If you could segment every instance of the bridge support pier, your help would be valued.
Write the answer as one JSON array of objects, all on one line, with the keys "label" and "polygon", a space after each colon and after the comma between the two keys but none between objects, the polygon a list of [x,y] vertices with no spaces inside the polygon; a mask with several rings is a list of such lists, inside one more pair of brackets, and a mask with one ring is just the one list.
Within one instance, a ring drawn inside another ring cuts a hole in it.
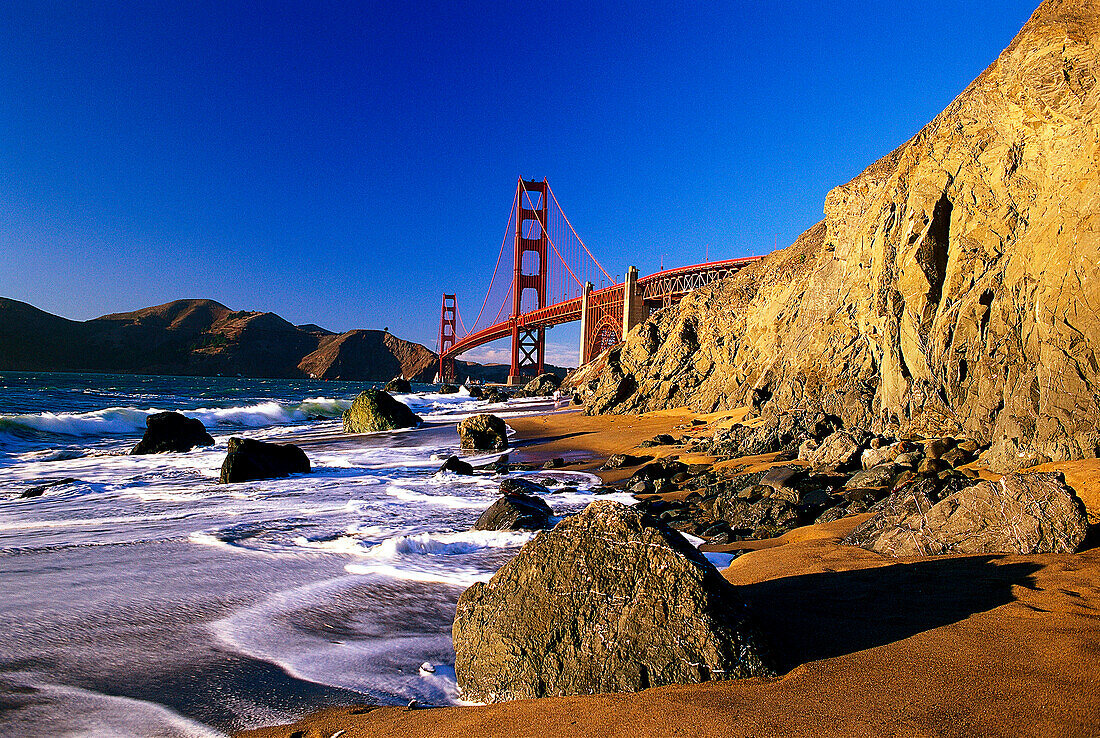
[{"label": "bridge support pier", "polygon": [[627,271],[625,281],[623,295],[623,328],[621,340],[624,340],[631,329],[644,321],[648,317],[646,308],[641,294],[638,288],[638,269],[634,266],[630,266]]},{"label": "bridge support pier", "polygon": [[592,340],[590,334],[592,329],[591,302],[591,296],[593,285],[590,281],[584,283],[582,295],[580,313],[580,339],[579,362],[578,366],[582,366],[591,360],[591,346]]}]

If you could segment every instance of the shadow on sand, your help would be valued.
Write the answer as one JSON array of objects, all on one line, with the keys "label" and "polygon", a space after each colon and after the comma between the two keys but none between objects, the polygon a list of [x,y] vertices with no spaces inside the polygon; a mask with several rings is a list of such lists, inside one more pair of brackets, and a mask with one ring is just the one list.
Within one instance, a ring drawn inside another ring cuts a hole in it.
[{"label": "shadow on sand", "polygon": [[973,614],[983,612],[1014,601],[1012,586],[1031,587],[1031,575],[1042,567],[1029,563],[996,564],[994,555],[959,558],[946,558],[851,571],[834,571],[787,577],[738,587],[740,593],[749,603],[762,626],[771,637],[782,673],[802,663],[835,657],[902,640],[919,633],[966,619]]}]

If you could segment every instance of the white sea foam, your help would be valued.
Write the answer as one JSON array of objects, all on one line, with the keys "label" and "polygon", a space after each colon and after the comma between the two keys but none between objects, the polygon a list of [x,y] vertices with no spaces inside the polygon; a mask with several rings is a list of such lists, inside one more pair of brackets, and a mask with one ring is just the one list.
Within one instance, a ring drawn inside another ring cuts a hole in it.
[{"label": "white sea foam", "polygon": [[[460,704],[453,668],[453,651],[446,627],[453,619],[453,608],[462,584],[444,592],[422,584],[395,582],[393,577],[341,577],[277,593],[263,601],[210,625],[212,631],[222,643],[243,654],[276,664],[293,677],[353,690],[393,704],[414,699],[431,704]],[[410,632],[393,631],[393,616],[399,613],[412,623]],[[327,624],[329,616],[344,624],[335,635]],[[428,661],[436,670],[425,674],[417,667]],[[368,635],[358,635],[347,628],[352,621]],[[438,621],[440,632],[434,633],[424,627]]]},{"label": "white sea foam", "polygon": [[476,500],[450,495],[437,495],[418,492],[399,485],[389,485],[386,489],[386,494],[398,500],[413,503],[421,503],[437,507],[448,508],[454,510],[466,509],[473,510],[480,510],[487,509],[494,500],[490,499]]},{"label": "white sea foam", "polygon": [[433,555],[456,555],[467,554],[490,548],[517,548],[533,538],[535,533],[526,531],[493,531],[472,530],[450,533],[426,533],[389,538],[371,549],[367,555],[379,559],[395,559],[400,556],[410,554]]},{"label": "white sea foam", "polygon": [[[140,433],[144,431],[148,416],[164,411],[156,408],[114,407],[108,409],[73,413],[43,413],[0,416],[0,431],[29,431],[81,437]],[[239,427],[256,428],[302,422],[313,419],[336,418],[352,404],[349,400],[316,397],[306,399],[299,403],[281,403],[273,401],[223,408],[198,408],[177,410],[189,417],[196,418],[209,428],[226,427]]]},{"label": "white sea foam", "polygon": [[456,567],[446,570],[418,569],[383,563],[375,564],[347,564],[344,568],[349,574],[385,576],[394,579],[412,582],[445,584],[463,587],[468,587],[477,582],[488,582],[494,572],[472,567]]},{"label": "white sea foam", "polygon": [[31,685],[35,691],[31,700],[17,711],[12,711],[10,722],[6,722],[7,735],[42,735],[42,725],[50,725],[49,734],[88,738],[111,736],[117,738],[141,738],[154,735],[169,738],[225,738],[224,734],[187,718],[161,705],[141,700],[111,695],[73,687],[36,682]]}]

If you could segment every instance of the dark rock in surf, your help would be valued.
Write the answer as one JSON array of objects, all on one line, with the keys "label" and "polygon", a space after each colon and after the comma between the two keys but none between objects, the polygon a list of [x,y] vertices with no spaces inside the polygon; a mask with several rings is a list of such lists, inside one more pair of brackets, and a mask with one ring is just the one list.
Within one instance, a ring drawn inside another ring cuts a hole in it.
[{"label": "dark rock in surf", "polygon": [[460,475],[474,475],[474,470],[472,465],[452,455],[444,462],[439,471],[442,472],[451,472]]},{"label": "dark rock in surf", "polygon": [[18,496],[19,499],[26,499],[39,497],[45,494],[48,489],[77,482],[77,478],[64,478],[53,480],[46,480],[35,486],[27,489]]},{"label": "dark rock in surf", "polygon": [[499,486],[499,491],[505,495],[519,493],[534,496],[549,494],[549,489],[543,485],[522,477],[510,477],[502,480]]},{"label": "dark rock in surf", "polygon": [[509,395],[500,389],[491,387],[485,390],[482,395],[481,399],[488,403],[496,404],[508,402]]},{"label": "dark rock in surf", "polygon": [[479,517],[474,526],[474,530],[539,530],[549,527],[553,511],[546,502],[539,497],[518,492],[510,492],[499,499]]},{"label": "dark rock in surf", "polygon": [[456,394],[459,390],[458,386],[451,384],[444,384],[439,387],[438,394]]},{"label": "dark rock in surf", "polygon": [[402,377],[395,377],[385,384],[383,388],[383,391],[394,394],[408,394],[412,392],[411,384],[408,380]]},{"label": "dark rock in surf", "polygon": [[142,438],[130,453],[134,455],[173,452],[186,452],[197,446],[211,446],[216,442],[207,432],[202,422],[175,412],[163,412],[149,416],[146,421],[146,430]]},{"label": "dark rock in surf", "polygon": [[309,460],[301,448],[291,444],[276,444],[234,437],[229,440],[227,456],[221,468],[219,483],[229,483],[283,477],[296,473],[309,473],[311,469]]}]

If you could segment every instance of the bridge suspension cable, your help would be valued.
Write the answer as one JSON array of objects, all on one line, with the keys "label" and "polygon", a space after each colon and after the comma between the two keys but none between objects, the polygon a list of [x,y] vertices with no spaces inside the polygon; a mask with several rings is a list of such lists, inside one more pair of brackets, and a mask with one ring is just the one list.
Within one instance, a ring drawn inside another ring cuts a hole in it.
[{"label": "bridge suspension cable", "polygon": [[614,283],[611,277],[594,256],[587,248],[561,207],[548,182],[546,186],[550,195],[553,199],[556,209],[560,213],[572,232],[577,241],[581,246],[589,257],[606,277],[609,283]]},{"label": "bridge suspension cable", "polygon": [[[552,239],[546,223],[543,223],[538,214],[538,210],[534,208],[534,204],[521,178],[520,185],[526,198],[528,203],[534,211],[540,226],[546,234],[547,240],[559,260],[577,284],[579,286],[583,286],[581,281],[578,279],[564,259]],[[549,187],[547,183],[547,191]],[[549,220],[549,215],[546,219]]]},{"label": "bridge suspension cable", "polygon": [[[492,276],[481,307],[473,324],[476,327],[483,313],[489,298],[491,294],[496,275],[508,241],[511,234],[512,220],[516,212],[517,205],[519,201],[519,194],[518,189],[513,198],[513,201],[501,247],[494,268]],[[468,335],[468,332],[463,325],[464,334]]]}]

